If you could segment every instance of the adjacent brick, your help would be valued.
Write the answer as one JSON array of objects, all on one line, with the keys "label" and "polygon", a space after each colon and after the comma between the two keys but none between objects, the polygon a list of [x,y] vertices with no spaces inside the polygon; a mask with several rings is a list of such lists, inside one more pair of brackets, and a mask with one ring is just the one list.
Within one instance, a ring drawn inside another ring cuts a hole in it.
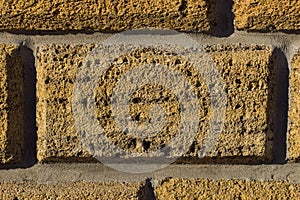
[{"label": "adjacent brick", "polygon": [[143,198],[142,184],[136,183],[127,184],[123,183],[103,183],[81,182],[72,182],[52,184],[40,184],[33,181],[28,181],[24,182],[4,182],[0,183],[0,198],[3,199],[43,199],[138,199]]},{"label": "adjacent brick", "polygon": [[222,180],[218,181],[201,179],[195,180],[169,178],[161,181],[155,189],[157,199],[300,199],[300,184],[292,184],[287,182],[275,181],[267,181],[263,182],[259,181],[233,180]]},{"label": "adjacent brick", "polygon": [[291,161],[300,161],[300,52],[293,57],[292,63],[292,67],[290,75],[290,95],[291,97],[289,115],[289,125],[288,144],[289,142],[288,149],[288,159]]},{"label": "adjacent brick", "polygon": [[15,162],[20,161],[21,156],[22,140],[22,119],[23,121],[22,112],[22,85],[23,82],[22,77],[22,65],[18,46],[12,45],[6,45],[0,44],[0,88],[1,92],[0,97],[0,157],[0,163],[4,163]]},{"label": "adjacent brick", "polygon": [[74,126],[74,121],[72,113],[71,102],[73,88],[78,68],[82,63],[83,59],[87,54],[90,48],[86,46],[78,46],[55,45],[47,47],[40,47],[37,53],[36,67],[37,75],[37,117],[36,115],[38,129],[37,134],[38,138],[37,145],[37,157],[39,161],[49,160],[54,161],[60,158],[80,161],[84,157],[90,157],[86,151],[83,151],[83,149]]},{"label": "adjacent brick", "polygon": [[48,30],[52,31],[67,30],[80,30],[85,31],[89,30],[96,31],[119,31],[147,27],[167,28],[175,30],[188,31],[206,31],[210,29],[213,16],[212,12],[208,12],[209,5],[206,0],[189,0],[185,1],[177,0],[149,0],[122,0],[118,1],[108,0],[96,0],[77,1],[57,0],[53,1],[49,0],[44,1],[28,0],[10,0],[1,2],[0,15],[0,30]]},{"label": "adjacent brick", "polygon": [[255,30],[258,31],[289,30],[291,31],[300,29],[300,5],[298,0],[235,0],[234,3],[235,25],[238,30],[246,30],[251,31]]},{"label": "adjacent brick", "polygon": [[[223,78],[226,88],[228,104],[226,114],[225,127],[219,138],[218,144],[214,147],[207,157],[199,161],[210,162],[229,162],[233,161],[244,162],[254,162],[269,161],[272,156],[272,122],[271,117],[272,109],[271,105],[273,84],[272,73],[273,66],[272,61],[272,49],[261,46],[244,47],[240,46],[217,46],[206,47],[207,53],[211,55]],[[106,134],[116,145],[134,152],[150,151],[168,144],[169,139],[173,137],[180,121],[178,105],[172,92],[153,85],[148,85],[139,89],[132,98],[140,97],[140,101],[131,103],[129,110],[133,119],[138,123],[142,123],[148,120],[147,110],[152,104],[159,103],[165,108],[168,116],[168,123],[157,137],[150,137],[144,140],[134,138],[118,129],[111,115],[110,101],[108,97],[111,95],[115,82],[128,70],[141,64],[156,62],[171,66],[176,70],[180,71],[192,85],[199,99],[199,103],[202,108],[198,116],[201,120],[198,137],[193,144],[188,153],[178,162],[198,162],[197,153],[201,147],[203,136],[206,132],[211,113],[209,91],[203,79],[195,70],[192,65],[179,56],[158,50],[141,49],[122,56],[114,61],[108,71],[99,81],[95,102],[97,106],[96,114],[101,126],[109,130]],[[37,53],[37,95],[38,99],[37,108],[38,139],[37,146],[39,161],[43,162],[63,160],[91,160],[91,156],[83,148],[74,125],[71,106],[74,83],[77,72],[89,50],[93,49],[92,45],[51,45],[39,47]]]},{"label": "adjacent brick", "polygon": [[219,70],[226,86],[225,90],[227,93],[227,103],[226,118],[223,131],[220,135],[218,143],[212,150],[208,157],[216,159],[221,157],[225,161],[230,162],[233,157],[238,157],[240,162],[246,163],[258,161],[267,161],[272,159],[272,145],[273,135],[272,112],[273,91],[274,79],[272,55],[272,49],[262,46],[252,46],[248,47],[236,46],[221,46],[218,45],[207,48],[207,49]]}]

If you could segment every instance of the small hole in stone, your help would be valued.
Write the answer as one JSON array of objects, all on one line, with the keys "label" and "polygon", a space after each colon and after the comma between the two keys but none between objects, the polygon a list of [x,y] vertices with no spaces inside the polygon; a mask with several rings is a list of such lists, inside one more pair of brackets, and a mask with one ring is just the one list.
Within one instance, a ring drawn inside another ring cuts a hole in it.
[{"label": "small hole in stone", "polygon": [[132,102],[136,104],[136,103],[140,103],[141,102],[141,98],[134,98],[133,97]]},{"label": "small hole in stone", "polygon": [[135,121],[140,121],[140,113],[138,114],[134,117]]},{"label": "small hole in stone", "polygon": [[186,70],[187,74],[187,76],[192,76],[192,74],[190,70]]},{"label": "small hole in stone", "polygon": [[48,76],[45,81],[45,84],[49,84],[50,80],[50,78]]},{"label": "small hole in stone", "polygon": [[253,85],[251,84],[249,85],[248,86],[248,91],[252,91],[253,87]]},{"label": "small hole in stone", "polygon": [[164,101],[169,101],[170,97],[168,96],[164,98]]},{"label": "small hole in stone", "polygon": [[235,107],[235,109],[237,109],[241,108],[241,105],[239,104],[238,103]]},{"label": "small hole in stone", "polygon": [[177,60],[176,58],[175,65],[181,64],[181,62],[178,58]]},{"label": "small hole in stone", "polygon": [[128,61],[127,57],[124,57],[123,60],[124,63],[127,63]]},{"label": "small hole in stone", "polygon": [[147,141],[143,140],[143,144],[142,142],[143,148],[147,151],[150,147],[150,141]]}]

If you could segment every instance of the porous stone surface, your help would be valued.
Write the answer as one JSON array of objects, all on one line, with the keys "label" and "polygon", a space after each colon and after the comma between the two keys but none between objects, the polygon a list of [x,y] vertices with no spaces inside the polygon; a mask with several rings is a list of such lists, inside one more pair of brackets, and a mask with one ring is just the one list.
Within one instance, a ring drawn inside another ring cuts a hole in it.
[{"label": "porous stone surface", "polygon": [[[38,160],[43,161],[50,160],[55,161],[59,158],[63,158],[64,160],[81,161],[81,158],[85,157],[86,158],[90,157],[88,153],[83,150],[82,146],[74,125],[73,113],[71,108],[73,87],[78,69],[87,53],[91,47],[83,46],[54,45],[47,47],[40,47],[37,52],[36,68],[37,76],[37,117],[36,115],[38,129],[37,134],[37,156]],[[90,158],[85,160],[91,161],[93,159]]]},{"label": "porous stone surface", "polygon": [[300,14],[300,5],[298,0],[235,0],[233,6],[235,18],[234,22],[236,27],[238,30],[259,31],[273,31],[277,30],[284,31],[292,31],[300,29],[300,20],[299,22]]},{"label": "porous stone surface", "polygon": [[[217,45],[206,48],[207,52],[211,55],[213,61],[220,72],[226,86],[225,90],[227,94],[227,98],[226,117],[223,130],[218,139],[218,143],[211,151],[208,157],[215,158],[223,158],[224,162],[229,162],[234,157],[238,157],[240,162],[267,161],[272,159],[272,150],[273,128],[272,117],[273,113],[272,108],[274,80],[274,74],[272,58],[272,49],[265,46],[252,46],[248,47],[238,46],[223,46]],[[197,142],[196,146],[202,143]]]},{"label": "porous stone surface", "polygon": [[40,184],[36,182],[32,181],[26,181],[24,182],[4,182],[0,183],[0,198],[3,199],[68,199],[139,199],[143,197],[142,184],[138,183],[129,183],[131,184],[124,183],[102,182],[104,183],[82,182],[71,182],[52,184]]},{"label": "porous stone surface", "polygon": [[[267,161],[271,159],[272,143],[271,102],[272,94],[272,64],[271,59],[272,49],[260,46],[245,47],[239,46],[216,46],[208,46],[205,51],[211,56],[223,79],[227,96],[226,116],[223,130],[216,145],[207,156],[199,161],[211,162],[220,161],[256,162]],[[119,79],[129,70],[144,64],[158,63],[165,66],[169,66],[176,71],[180,72],[191,85],[197,96],[200,107],[198,135],[190,148],[178,162],[199,162],[198,153],[201,148],[202,141],[208,127],[211,113],[209,90],[204,80],[191,63],[178,55],[156,49],[141,49],[122,55],[113,61],[108,69],[100,78],[96,88],[95,105],[96,109],[95,113],[100,125],[104,128],[106,137],[116,145],[131,152],[140,153],[151,151],[164,147],[177,132],[181,120],[190,120],[180,118],[180,106],[176,97],[172,91],[155,84],[147,84],[140,87],[132,96],[128,108],[132,119],[140,126],[150,121],[149,110],[151,106],[159,104],[166,112],[166,123],[158,134],[141,138],[133,137],[124,130],[119,129],[112,114],[111,101],[112,92]],[[75,128],[72,110],[72,95],[76,74],[89,50],[93,49],[93,46],[67,45],[47,45],[38,47],[37,56],[37,112],[38,140],[37,144],[38,158],[41,162],[64,160],[77,160],[81,158],[91,158],[81,143],[77,132]]]},{"label": "porous stone surface", "polygon": [[300,52],[293,57],[292,63],[292,67],[290,75],[290,95],[291,99],[290,102],[289,117],[289,121],[288,148],[288,159],[291,161],[295,161],[299,162],[300,160],[300,106],[300,56]]},{"label": "porous stone surface", "polygon": [[155,189],[157,199],[300,199],[300,185],[281,181],[267,181],[263,182],[259,181],[233,180],[222,180],[218,181],[203,179],[198,179],[194,180],[173,178],[169,178],[159,182]]},{"label": "porous stone surface", "polygon": [[58,0],[52,1],[48,0],[44,1],[28,0],[12,0],[10,1],[2,1],[0,9],[0,30],[44,30],[57,31],[62,30],[89,31],[118,31],[148,27],[167,28],[175,30],[188,31],[206,31],[210,29],[213,19],[213,12],[208,12],[209,6],[208,1],[202,0],[187,0],[183,1],[179,0],[149,0],[122,0],[118,1],[108,0],[98,0],[76,1]]},{"label": "porous stone surface", "polygon": [[0,87],[1,91],[0,98],[0,162],[3,163],[16,162],[20,161],[22,152],[21,153],[22,145],[22,122],[23,118],[22,105],[22,88],[23,84],[22,64],[19,51],[19,47],[15,45],[8,45],[0,44]]}]

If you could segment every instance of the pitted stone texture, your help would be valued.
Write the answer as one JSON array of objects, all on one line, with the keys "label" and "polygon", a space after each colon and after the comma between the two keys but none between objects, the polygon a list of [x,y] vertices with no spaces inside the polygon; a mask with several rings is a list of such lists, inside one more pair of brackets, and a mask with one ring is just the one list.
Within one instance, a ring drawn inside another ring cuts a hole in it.
[{"label": "pitted stone texture", "polygon": [[0,98],[0,128],[1,132],[0,137],[0,163],[19,162],[21,158],[22,140],[22,119],[23,121],[22,112],[22,89],[23,83],[22,76],[22,64],[19,52],[19,47],[12,45],[6,45],[0,44],[0,87],[1,91]]},{"label": "pitted stone texture", "polygon": [[160,181],[158,185],[155,189],[157,199],[300,199],[300,184],[292,184],[287,182],[275,181],[262,182],[260,181],[231,180],[222,180],[218,181],[201,179],[196,180],[180,179],[171,178]]},{"label": "pitted stone texture", "polygon": [[121,183],[103,183],[81,182],[72,182],[52,184],[40,184],[33,181],[27,181],[25,182],[12,182],[0,183],[0,198],[3,199],[43,199],[139,199],[143,197],[142,187],[142,183],[133,183],[129,184]]},{"label": "pitted stone texture", "polygon": [[[218,143],[204,160],[208,162],[222,161],[255,162],[267,161],[271,159],[272,126],[270,117],[271,109],[270,103],[272,94],[272,64],[271,60],[272,50],[266,47],[255,46],[251,47],[231,46],[213,46],[206,49],[207,53],[211,56],[224,81],[228,104],[226,111],[225,127],[220,135]],[[110,100],[114,86],[126,71],[143,64],[157,63],[168,66],[181,73],[191,85],[197,96],[200,107],[198,136],[189,150],[179,162],[199,162],[198,153],[201,143],[208,127],[211,114],[209,91],[202,77],[197,72],[190,63],[180,56],[167,52],[155,49],[140,49],[115,59],[105,74],[100,78],[96,93],[95,104],[97,109],[95,113],[100,125],[106,130],[105,134],[115,145],[133,152],[143,152],[152,151],[167,145],[169,140],[176,134],[180,120],[178,101],[172,91],[153,84],[142,86],[133,95],[128,108],[132,118],[138,125],[149,121],[149,109],[152,105],[159,104],[166,110],[167,118],[167,123],[160,133],[153,137],[149,137],[145,139],[133,138],[129,134],[121,132],[114,122],[111,111]],[[38,135],[38,159],[42,162],[62,160],[76,160],[90,157],[81,144],[74,123],[71,104],[76,74],[89,50],[93,49],[93,46],[65,45],[39,46],[37,54],[37,94],[38,98],[37,113]]]},{"label": "pitted stone texture", "polygon": [[48,0],[44,1],[28,0],[12,0],[8,1],[1,1],[0,16],[0,30],[48,30],[52,31],[67,30],[88,31],[86,30],[99,31],[120,31],[148,27],[165,28],[183,31],[209,31],[211,22],[215,19],[209,19],[213,12],[208,11],[209,6],[206,0],[189,0],[185,1],[177,0],[150,0],[152,1],[144,0],[122,0],[118,1],[108,0],[98,0],[76,1],[58,0],[52,1]]},{"label": "pitted stone texture", "polygon": [[[106,136],[122,149],[129,149],[133,152],[143,153],[160,149],[168,145],[171,139],[177,135],[180,128],[180,120],[191,120],[185,119],[180,115],[181,109],[179,100],[172,90],[173,88],[164,88],[163,86],[150,83],[145,85],[141,85],[133,94],[128,105],[131,118],[140,126],[147,125],[150,120],[150,108],[160,105],[166,112],[166,120],[164,125],[161,130],[157,130],[153,135],[145,135],[143,132],[140,138],[132,137],[133,133],[128,133],[127,129],[121,130],[115,122],[111,104],[111,97],[117,82],[121,79],[122,76],[126,76],[126,72],[131,71],[138,70],[140,65],[150,65],[154,63],[163,66],[170,66],[170,70],[174,70],[180,73],[192,86],[198,98],[198,104],[201,108],[198,114],[200,121],[201,119],[200,127],[198,131],[201,139],[208,126],[207,122],[210,115],[210,100],[207,86],[205,84],[203,79],[199,74],[187,60],[171,52],[162,51],[158,49],[149,49],[140,49],[121,56],[116,62],[113,62],[111,66],[103,76],[101,77],[97,88],[96,101],[97,117],[101,125],[105,130]],[[145,80],[149,76],[158,77],[159,73],[153,70],[144,76]],[[123,87],[124,91],[130,91],[125,84]],[[131,77],[127,76],[126,82],[130,82]],[[159,115],[160,118],[163,119],[163,115]],[[177,152],[181,154],[185,152]],[[123,95],[121,98],[124,99]],[[184,143],[183,139],[181,142]]]},{"label": "pitted stone texture", "polygon": [[[81,161],[82,157],[91,157],[83,149],[74,126],[74,121],[71,108],[73,87],[78,69],[91,47],[81,46],[54,45],[50,47],[40,47],[37,52],[36,68],[37,74],[37,124],[38,128],[37,135],[37,156],[38,160],[43,161],[49,160],[54,161],[60,158],[64,158],[64,160]],[[84,160],[92,160],[90,158]]]},{"label": "pitted stone texture", "polygon": [[234,3],[235,25],[238,30],[259,31],[272,31],[276,30],[283,31],[292,31],[300,29],[300,11],[300,5],[298,0],[235,0]]},{"label": "pitted stone texture", "polygon": [[289,114],[289,135],[288,140],[289,144],[288,153],[288,159],[291,161],[295,161],[299,162],[300,160],[300,52],[293,57],[292,63],[292,67],[290,77],[290,94],[291,98]]},{"label": "pitted stone texture", "polygon": [[[225,90],[227,94],[227,100],[226,117],[223,130],[218,139],[218,143],[211,151],[208,157],[214,159],[223,158],[223,161],[230,162],[234,157],[238,157],[240,162],[247,163],[253,161],[270,161],[272,158],[272,141],[273,135],[272,112],[272,105],[274,78],[272,56],[272,48],[261,46],[252,46],[248,47],[238,46],[223,46],[217,45],[206,48],[216,66],[220,72],[226,86]],[[195,145],[196,150],[201,143],[199,143]]]}]

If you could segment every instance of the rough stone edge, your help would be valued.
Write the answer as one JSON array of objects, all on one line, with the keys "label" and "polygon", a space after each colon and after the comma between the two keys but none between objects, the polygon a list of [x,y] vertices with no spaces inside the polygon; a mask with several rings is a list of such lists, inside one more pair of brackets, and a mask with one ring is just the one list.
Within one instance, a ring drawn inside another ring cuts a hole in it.
[{"label": "rough stone edge", "polygon": [[[24,127],[23,117],[24,113],[23,90],[24,89],[23,76],[24,69],[21,55],[21,45],[17,43],[6,43],[2,42],[1,45],[4,45],[4,48],[12,48],[11,55],[8,54],[4,56],[9,59],[6,63],[5,67],[6,71],[6,87],[7,93],[6,103],[8,107],[7,116],[7,129],[5,133],[6,137],[6,146],[3,160],[1,160],[0,166],[13,165],[17,165],[22,162],[24,155],[24,133],[23,135]],[[18,97],[15,97],[15,93],[19,95]],[[13,98],[17,98],[14,102]]]},{"label": "rough stone edge", "polygon": [[[300,36],[295,36],[292,43],[291,44],[288,52],[287,55],[289,70],[290,72],[292,67],[292,63],[294,56],[298,53],[300,53]],[[289,135],[291,127],[290,126],[291,122],[289,117],[288,119],[287,136],[286,140],[287,146],[286,145],[287,157],[287,161],[290,161],[290,156],[289,147],[290,149]],[[289,98],[288,102],[289,106],[289,110],[290,110],[290,106],[292,101],[292,95],[291,87],[288,88]],[[289,77],[290,79],[290,75],[289,73]]]}]

